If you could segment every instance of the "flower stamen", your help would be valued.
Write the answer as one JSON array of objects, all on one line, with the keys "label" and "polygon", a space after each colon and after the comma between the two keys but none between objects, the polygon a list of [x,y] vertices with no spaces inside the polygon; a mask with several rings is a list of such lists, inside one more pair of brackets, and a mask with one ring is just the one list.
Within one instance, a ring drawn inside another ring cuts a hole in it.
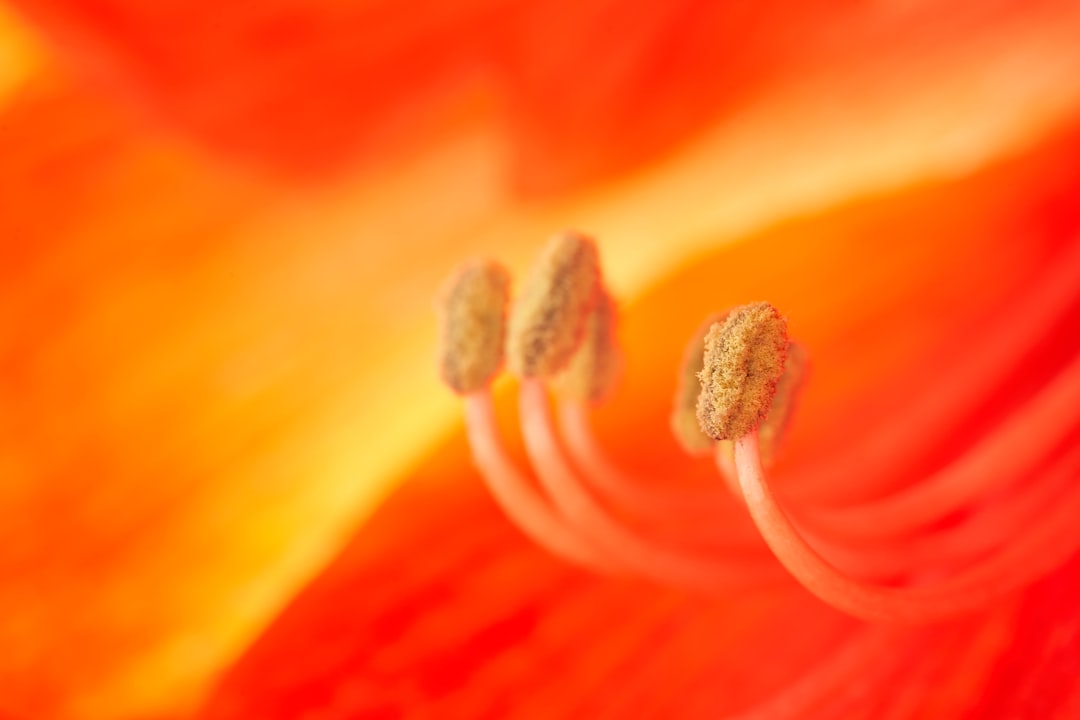
[{"label": "flower stamen", "polygon": [[786,322],[775,308],[765,302],[734,308],[722,323],[714,323],[705,337],[704,366],[699,375],[701,390],[697,406],[697,416],[703,431],[714,440],[734,440],[757,428],[768,415],[779,379],[783,373],[788,343]]},{"label": "flower stamen", "polygon": [[527,453],[542,485],[572,525],[607,553],[626,566],[644,576],[673,585],[701,589],[729,589],[756,585],[765,580],[778,579],[775,566],[761,560],[727,557],[717,559],[697,556],[686,551],[666,548],[629,530],[591,498],[563,452],[553,431],[545,387],[537,380],[525,380],[522,384],[519,400],[521,423]]},{"label": "flower stamen", "polygon": [[[874,492],[845,495],[862,501],[825,505],[825,498],[842,496],[823,475],[811,476],[809,490],[793,485],[783,503],[774,496],[764,468],[779,446],[807,372],[807,353],[787,336],[787,321],[769,303],[746,304],[714,319],[687,356],[671,426],[691,455],[708,448],[740,507],[723,488],[661,486],[622,470],[592,434],[587,409],[611,393],[620,359],[614,336],[615,306],[602,284],[595,243],[577,233],[562,233],[549,242],[510,318],[509,364],[520,379],[519,418],[526,454],[538,484],[515,464],[499,437],[489,386],[501,363],[509,280],[498,265],[478,262],[461,270],[443,300],[444,339],[440,367],[445,381],[465,399],[466,426],[475,462],[497,503],[528,537],[561,558],[606,573],[627,573],[678,587],[714,591],[752,588],[778,580],[781,567],[824,602],[861,619],[899,623],[933,622],[978,609],[1050,572],[1080,548],[1080,533],[1073,518],[1080,512],[1080,449],[1070,445],[1080,428],[1080,356],[1070,360],[1047,384],[947,466],[898,490],[892,480],[866,479]],[[1037,314],[989,340],[990,361],[977,365],[976,379],[945,391],[965,408],[1023,354],[1004,347],[1004,340],[1052,327],[1075,298],[1080,262],[1080,249],[1065,258],[1042,288],[1020,306]],[[878,434],[865,453],[874,453],[925,428]],[[944,414],[929,416],[930,401],[918,401],[906,417],[927,418],[931,427],[945,427]],[[549,390],[555,390],[560,429],[553,424]],[[792,690],[793,708],[815,694]],[[699,428],[690,433],[686,421],[692,403]],[[764,705],[746,717],[775,717]],[[837,660],[837,674],[849,673],[852,662]],[[694,372],[697,388],[684,376]]]},{"label": "flower stamen", "polygon": [[465,395],[485,388],[499,370],[503,361],[505,336],[506,308],[509,296],[510,275],[502,266],[487,260],[468,262],[458,269],[444,289],[439,304],[442,333],[439,354],[440,374],[445,383],[459,395]]},{"label": "flower stamen", "polygon": [[453,275],[441,297],[440,316],[442,335],[439,358],[440,375],[449,387],[464,398],[467,433],[473,459],[493,497],[507,515],[533,540],[557,556],[600,570],[611,571],[612,565],[561,520],[510,459],[499,437],[489,386],[502,364],[509,288],[509,275],[500,265],[481,259],[465,264]]},{"label": "flower stamen", "polygon": [[514,303],[509,322],[508,356],[510,369],[516,376],[550,378],[565,368],[582,341],[590,312],[597,301],[600,282],[597,249],[593,240],[576,232],[563,232],[553,237],[545,247],[538,262],[534,265],[518,299]]},{"label": "flower stamen", "polygon": [[553,554],[575,563],[608,573],[618,570],[618,565],[605,555],[555,513],[548,502],[537,492],[511,459],[499,438],[490,392],[479,392],[466,396],[465,401],[466,427],[473,459],[493,497],[509,518],[533,541]]},{"label": "flower stamen", "polygon": [[[715,488],[693,488],[679,487],[666,478],[663,484],[652,483],[622,469],[608,457],[594,435],[589,420],[585,400],[560,393],[558,408],[560,433],[573,464],[581,470],[582,480],[595,492],[611,503],[644,522],[670,521],[674,518],[684,519],[678,525],[681,537],[692,540],[716,538],[715,528],[717,519],[731,514],[731,494]],[[690,454],[708,454],[716,443],[701,431],[696,418],[696,405],[701,386],[697,374],[703,366],[704,337],[711,323],[725,319],[726,314],[717,314],[701,327],[685,354],[671,424],[676,438]],[[725,521],[724,530],[732,529]],[[684,522],[693,517],[698,522]]]},{"label": "flower stamen", "polygon": [[[593,433],[585,405],[572,401],[559,402],[558,411],[559,427],[569,455],[575,466],[581,469],[583,477],[591,489],[601,494],[608,500],[631,514],[644,520],[677,518],[715,521],[730,515],[733,507],[731,495],[726,490],[710,487],[677,487],[670,483],[659,485],[633,475],[620,467],[608,456]],[[698,522],[690,523],[691,529],[700,527]]]}]

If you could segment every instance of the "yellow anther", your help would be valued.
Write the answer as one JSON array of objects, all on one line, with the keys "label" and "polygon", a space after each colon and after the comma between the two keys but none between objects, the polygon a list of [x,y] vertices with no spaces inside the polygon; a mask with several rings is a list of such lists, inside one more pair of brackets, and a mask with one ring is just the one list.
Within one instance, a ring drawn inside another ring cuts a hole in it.
[{"label": "yellow anther", "polygon": [[441,340],[439,354],[440,373],[443,381],[459,394],[468,394],[483,389],[499,371],[503,361],[507,305],[509,296],[510,276],[502,266],[487,260],[468,262],[458,269],[445,287],[440,299]]},{"label": "yellow anther", "polygon": [[768,414],[779,379],[783,372],[788,343],[786,322],[776,309],[768,303],[758,303],[734,308],[723,323],[714,323],[705,337],[704,366],[699,375],[701,390],[697,406],[697,416],[703,431],[714,440],[736,440],[757,428]]},{"label": "yellow anther", "polygon": [[508,357],[511,370],[521,377],[551,378],[565,367],[583,339],[588,315],[596,301],[599,284],[599,267],[596,245],[589,237],[573,232],[564,232],[551,239],[533,268],[511,313],[509,330]]}]

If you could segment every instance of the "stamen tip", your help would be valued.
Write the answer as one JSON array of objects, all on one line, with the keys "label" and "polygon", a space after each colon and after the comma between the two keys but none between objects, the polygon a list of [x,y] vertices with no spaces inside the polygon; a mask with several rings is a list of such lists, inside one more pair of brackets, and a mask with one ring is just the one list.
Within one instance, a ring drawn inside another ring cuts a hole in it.
[{"label": "stamen tip", "polygon": [[571,230],[555,235],[545,248],[525,284],[521,295],[514,304],[510,319],[508,358],[512,371],[522,377],[551,377],[564,368],[582,341],[589,312],[596,301],[599,282],[599,261],[595,241]]},{"label": "stamen tip", "polygon": [[503,362],[507,305],[509,296],[510,275],[501,265],[487,260],[477,260],[462,265],[447,283],[439,301],[441,328],[441,339],[438,359],[441,378],[456,393],[464,395],[483,389],[498,372]]},{"label": "stamen tip", "polygon": [[758,303],[734,308],[723,323],[714,323],[705,337],[704,366],[698,377],[702,385],[697,405],[697,417],[704,432],[715,440],[736,440],[755,430],[767,416],[775,393],[777,383],[783,373],[788,343],[786,321],[773,306],[767,303]]}]

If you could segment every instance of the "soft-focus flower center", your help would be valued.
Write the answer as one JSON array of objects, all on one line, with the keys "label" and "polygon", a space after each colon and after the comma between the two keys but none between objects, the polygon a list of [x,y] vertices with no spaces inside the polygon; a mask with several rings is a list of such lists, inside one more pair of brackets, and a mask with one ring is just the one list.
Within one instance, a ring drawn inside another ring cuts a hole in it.
[{"label": "soft-focus flower center", "polygon": [[[609,388],[615,362],[569,362],[566,348],[575,348],[579,358],[612,356],[613,308],[595,274],[595,249],[588,238],[571,233],[554,239],[511,312],[508,362],[520,376],[520,425],[532,473],[521,469],[502,444],[487,384],[489,377],[465,394],[466,419],[475,462],[505,513],[535,542],[569,562],[610,574],[628,574],[698,591],[730,593],[796,580],[828,604],[861,618],[892,623],[922,623],[963,616],[1037,580],[1062,564],[1080,547],[1080,534],[1072,520],[1080,510],[1080,491],[1072,486],[1080,470],[1080,448],[1074,447],[1080,408],[1080,358],[1067,358],[1042,387],[970,442],[965,451],[937,470],[912,479],[871,472],[907,449],[958,423],[1023,360],[1025,352],[1051,330],[1075,302],[1080,282],[1080,249],[1066,250],[1038,284],[964,357],[948,359],[909,407],[837,461],[788,479],[775,491],[762,465],[759,438],[766,435],[771,455],[805,370],[805,356],[785,368],[787,328],[775,309],[761,303],[720,315],[704,339],[695,339],[687,356],[701,371],[697,415],[706,434],[717,441],[713,449],[718,473],[716,488],[691,487],[669,477],[662,486],[619,465],[592,434],[587,406],[605,394],[572,388]],[[673,424],[678,436],[687,434],[680,407],[688,397],[685,368]],[[494,354],[483,365],[498,368],[502,346],[488,344]],[[445,327],[447,352],[454,353],[454,326]],[[557,423],[549,403],[549,388],[556,388]],[[683,446],[708,447],[708,441],[681,438]],[[603,324],[587,322],[598,309],[607,314]],[[851,467],[862,471],[853,494]],[[596,375],[567,383],[567,375]]]}]

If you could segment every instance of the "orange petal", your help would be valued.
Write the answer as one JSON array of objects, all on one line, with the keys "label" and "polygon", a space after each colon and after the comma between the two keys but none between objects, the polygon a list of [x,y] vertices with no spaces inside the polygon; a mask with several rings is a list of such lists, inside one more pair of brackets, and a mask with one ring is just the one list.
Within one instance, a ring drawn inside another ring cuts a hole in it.
[{"label": "orange petal", "polygon": [[116,0],[88,3],[59,0],[20,0],[15,4],[46,32],[62,55],[75,67],[146,110],[164,126],[192,133],[215,149],[263,167],[304,175],[335,173],[385,154],[388,145],[399,150],[423,129],[439,131],[446,125],[445,109],[463,105],[459,95],[471,80],[475,40],[486,36],[499,3],[481,0],[450,4],[434,1],[406,6],[391,2],[348,3],[295,1],[268,3],[165,2],[151,4]]},{"label": "orange petal", "polygon": [[[231,173],[159,137],[49,68],[20,88],[3,110],[0,161],[3,308],[0,312],[0,455],[5,543],[0,559],[5,588],[0,634],[11,650],[0,664],[0,712],[106,717],[181,706],[211,668],[219,667],[341,541],[342,529],[358,522],[433,429],[427,407],[441,399],[434,378],[426,385],[394,371],[409,364],[429,369],[430,296],[442,267],[413,267],[412,257],[435,233],[491,212],[489,184],[464,181],[461,194],[442,191],[446,210],[405,217],[406,229],[397,210],[419,188],[459,172],[460,152],[475,153],[476,143],[458,141],[358,192],[338,190],[312,198]],[[419,409],[388,424],[381,418],[402,402]],[[379,227],[397,241],[383,251],[371,239]]]},{"label": "orange petal", "polygon": [[1074,717],[1080,707],[1076,691],[1076,678],[1080,668],[1080,590],[1080,559],[1076,559],[1053,576],[1039,583],[1027,594],[1007,651],[1003,655],[987,685],[973,718],[1035,717],[1059,719]]},{"label": "orange petal", "polygon": [[0,8],[0,103],[6,101],[8,95],[16,90],[38,68],[41,61],[41,52],[28,31],[4,8]]},{"label": "orange petal", "polygon": [[552,192],[638,168],[643,163],[656,160],[712,124],[730,122],[763,96],[792,85],[807,90],[807,108],[788,107],[789,133],[797,135],[821,113],[862,112],[875,103],[864,91],[849,95],[833,110],[830,89],[814,87],[822,77],[874,75],[881,88],[895,94],[923,67],[953,62],[971,48],[1008,37],[1010,28],[1041,27],[1040,34],[1073,14],[1065,3],[979,5],[965,2],[896,5],[811,2],[714,3],[690,0],[682,2],[627,5],[615,2],[548,2],[528,8],[512,27],[496,64],[509,107],[521,186],[530,191]]},{"label": "orange petal", "polygon": [[[63,0],[18,0],[17,5],[44,30],[70,62],[139,105],[167,127],[184,129],[219,151],[267,167],[308,176],[339,172],[408,147],[411,137],[446,126],[448,117],[503,98],[514,140],[520,187],[532,191],[566,190],[658,159],[720,118],[729,120],[774,89],[795,85],[806,89],[836,74],[873,76],[879,88],[903,87],[920,70],[954,62],[971,51],[997,56],[996,43],[1012,43],[1016,34],[1037,33],[1047,47],[1058,44],[1076,24],[1075,7],[1066,0],[1025,3],[839,4],[825,0],[793,6],[777,2],[736,5],[691,1],[626,6],[608,1],[539,3],[480,0],[402,4],[384,1],[359,4],[294,0],[222,6],[211,1],[150,4],[121,0],[88,3]],[[811,103],[810,116],[789,115],[792,130],[821,112],[832,113],[828,90]],[[864,96],[862,111],[877,103]]]}]

